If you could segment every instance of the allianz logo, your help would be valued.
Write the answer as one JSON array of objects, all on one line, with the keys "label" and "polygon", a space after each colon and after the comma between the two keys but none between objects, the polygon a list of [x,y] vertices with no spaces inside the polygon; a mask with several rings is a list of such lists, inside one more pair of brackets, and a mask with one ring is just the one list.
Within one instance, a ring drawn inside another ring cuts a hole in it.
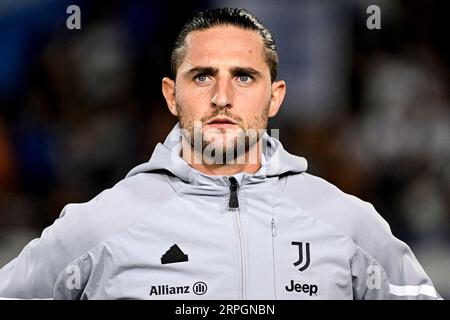
[{"label": "allianz logo", "polygon": [[[187,294],[191,293],[191,288],[189,285],[183,286],[170,286],[166,284],[164,285],[152,285],[149,294],[150,296],[157,295],[170,295],[183,294]],[[201,281],[199,281],[192,285],[192,292],[196,294],[197,295],[201,295],[205,294],[207,290],[207,284]]]}]

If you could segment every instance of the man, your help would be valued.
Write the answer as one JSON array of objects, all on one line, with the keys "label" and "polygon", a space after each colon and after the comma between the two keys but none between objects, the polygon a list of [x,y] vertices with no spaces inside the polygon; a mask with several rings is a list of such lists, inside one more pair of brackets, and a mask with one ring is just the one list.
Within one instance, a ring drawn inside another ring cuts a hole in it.
[{"label": "man", "polygon": [[176,41],[172,56],[173,77],[162,79],[162,90],[170,112],[180,120],[163,144],[158,144],[149,162],[134,168],[125,179],[87,203],[66,205],[59,219],[36,239],[28,244],[19,256],[0,271],[0,296],[10,298],[107,299],[428,299],[440,298],[433,285],[407,245],[393,236],[388,225],[371,205],[344,193],[326,181],[306,173],[307,160],[287,153],[278,140],[259,130],[266,128],[268,119],[276,115],[285,95],[286,83],[276,80],[278,59],[271,33],[252,15],[243,9],[213,9],[196,14],[185,26]]}]

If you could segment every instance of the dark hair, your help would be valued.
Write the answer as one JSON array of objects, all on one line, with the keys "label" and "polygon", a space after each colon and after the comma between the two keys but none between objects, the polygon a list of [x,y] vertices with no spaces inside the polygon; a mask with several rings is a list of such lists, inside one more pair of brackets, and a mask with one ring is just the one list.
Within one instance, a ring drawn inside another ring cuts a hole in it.
[{"label": "dark hair", "polygon": [[174,80],[176,76],[177,70],[183,59],[185,54],[185,39],[190,32],[200,30],[206,30],[213,27],[223,25],[230,25],[239,27],[245,29],[257,31],[261,35],[264,45],[266,62],[269,67],[272,82],[276,80],[278,65],[278,55],[274,40],[268,29],[252,14],[245,9],[237,8],[216,8],[199,12],[195,12],[191,19],[186,22],[176,39],[171,56],[171,73]]}]

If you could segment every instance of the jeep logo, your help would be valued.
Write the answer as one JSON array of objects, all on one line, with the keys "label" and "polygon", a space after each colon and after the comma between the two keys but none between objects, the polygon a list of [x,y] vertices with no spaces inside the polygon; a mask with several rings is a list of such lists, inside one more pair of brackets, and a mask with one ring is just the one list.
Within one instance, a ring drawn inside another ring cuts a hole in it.
[{"label": "jeep logo", "polygon": [[295,283],[294,280],[291,280],[289,286],[285,286],[285,289],[289,292],[291,292],[296,291],[294,292],[309,294],[311,297],[313,294],[316,295],[318,291],[318,286],[314,284],[305,284]]}]

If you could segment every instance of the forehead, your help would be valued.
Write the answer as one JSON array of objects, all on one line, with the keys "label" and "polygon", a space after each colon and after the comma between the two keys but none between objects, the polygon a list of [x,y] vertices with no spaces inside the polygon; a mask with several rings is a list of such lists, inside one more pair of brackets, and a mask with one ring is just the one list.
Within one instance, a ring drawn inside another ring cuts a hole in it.
[{"label": "forehead", "polygon": [[260,69],[267,67],[264,52],[264,46],[262,38],[258,32],[254,30],[249,30],[233,26],[217,26],[206,30],[194,31],[188,34],[185,43],[186,47],[185,56],[181,65],[180,69],[188,68],[192,66],[200,65],[207,66],[214,66],[218,67],[223,64],[232,65],[242,65],[249,66]]}]

